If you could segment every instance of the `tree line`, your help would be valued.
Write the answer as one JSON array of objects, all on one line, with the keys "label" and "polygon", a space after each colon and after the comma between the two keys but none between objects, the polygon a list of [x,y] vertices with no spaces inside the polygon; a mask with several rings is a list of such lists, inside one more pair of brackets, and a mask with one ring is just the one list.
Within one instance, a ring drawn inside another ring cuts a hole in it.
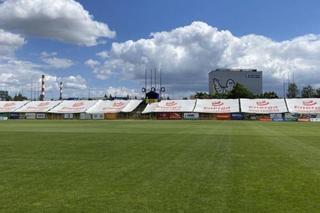
[{"label": "tree line", "polygon": [[[242,85],[238,83],[236,83],[235,88],[234,86],[233,90],[228,93],[222,94],[215,94],[211,95],[205,92],[198,92],[194,95],[189,98],[196,99],[228,99],[249,98],[261,98],[274,99],[279,98],[278,94],[276,92],[272,91],[265,92],[262,94],[256,95],[251,92],[245,87]],[[320,98],[320,88],[314,88],[310,85],[308,85],[302,88],[301,93],[300,92],[297,85],[295,83],[291,83],[288,85],[286,97],[289,98]]]}]

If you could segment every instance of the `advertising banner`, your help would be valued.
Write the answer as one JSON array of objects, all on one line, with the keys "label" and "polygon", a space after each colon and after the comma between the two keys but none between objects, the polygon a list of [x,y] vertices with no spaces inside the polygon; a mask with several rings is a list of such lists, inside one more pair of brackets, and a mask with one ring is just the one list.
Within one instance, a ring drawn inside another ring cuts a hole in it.
[{"label": "advertising banner", "polygon": [[23,106],[29,102],[30,101],[0,101],[0,113],[8,113],[15,112],[15,111]]},{"label": "advertising banner", "polygon": [[195,120],[199,119],[199,113],[184,113],[184,119],[189,120]]},{"label": "advertising banner", "polygon": [[48,111],[56,106],[62,102],[60,101],[32,101],[23,106],[17,110],[16,111],[16,112],[23,113],[41,113],[48,112]]},{"label": "advertising banner", "polygon": [[241,112],[255,114],[268,114],[285,113],[288,111],[284,99],[240,99],[241,111]]},{"label": "advertising banner", "polygon": [[286,99],[287,106],[290,113],[307,114],[320,114],[320,99],[316,98],[311,98],[307,99]]},{"label": "advertising banner", "polygon": [[239,113],[240,111],[239,104],[239,100],[237,99],[199,99],[196,101],[196,105],[194,111],[194,112],[203,113],[217,113],[215,114],[222,113]]},{"label": "advertising banner", "polygon": [[152,105],[152,107],[151,111],[154,112],[193,112],[193,110],[195,106],[196,101],[194,100],[162,100],[162,101],[154,105]]},{"label": "advertising banner", "polygon": [[97,103],[97,101],[79,100],[75,101],[64,101],[49,111],[50,113],[65,114],[76,114],[86,112],[86,111]]},{"label": "advertising banner", "polygon": [[87,110],[87,113],[92,114],[97,114],[114,113],[118,113],[122,112],[129,113],[133,111],[141,104],[142,100],[114,100],[112,101],[108,100],[104,101],[100,100],[96,105]]}]

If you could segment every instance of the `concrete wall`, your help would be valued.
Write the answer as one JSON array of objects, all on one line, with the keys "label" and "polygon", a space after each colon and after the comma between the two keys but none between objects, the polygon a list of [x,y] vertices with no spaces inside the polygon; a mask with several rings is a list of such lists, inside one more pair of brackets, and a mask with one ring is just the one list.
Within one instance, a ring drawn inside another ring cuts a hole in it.
[{"label": "concrete wall", "polygon": [[233,86],[237,83],[239,83],[246,87],[248,90],[255,94],[259,94],[263,93],[263,87],[262,82],[263,78],[262,73],[261,71],[246,70],[242,70],[238,69],[237,70],[225,69],[218,69],[209,73],[209,93],[212,94],[220,94],[228,92],[232,90]]}]

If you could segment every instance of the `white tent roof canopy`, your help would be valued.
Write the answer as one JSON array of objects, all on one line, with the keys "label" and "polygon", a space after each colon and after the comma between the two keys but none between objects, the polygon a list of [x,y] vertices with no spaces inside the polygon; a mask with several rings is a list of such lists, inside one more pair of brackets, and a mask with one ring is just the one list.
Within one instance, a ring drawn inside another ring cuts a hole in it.
[{"label": "white tent roof canopy", "polygon": [[154,110],[158,105],[159,104],[157,101],[156,103],[152,103],[148,104],[142,113],[142,114],[146,114],[154,112]]},{"label": "white tent roof canopy", "polygon": [[15,111],[23,106],[29,102],[30,101],[0,101],[0,113],[8,113],[15,112]]},{"label": "white tent roof canopy", "polygon": [[319,114],[320,112],[320,99],[318,98],[309,98],[307,99],[286,99],[288,109],[290,113],[309,114]]},{"label": "white tent roof canopy", "polygon": [[82,113],[86,112],[89,108],[93,107],[98,101],[79,100],[75,100],[77,101],[64,101],[49,111],[50,113],[63,114],[71,114]]},{"label": "white tent roof canopy", "polygon": [[86,111],[87,113],[92,114],[96,114],[113,113],[117,113],[124,112],[128,113],[133,111],[141,104],[142,100],[120,100],[108,101],[110,100],[104,101],[100,100],[98,103]]},{"label": "white tent roof canopy", "polygon": [[288,112],[285,101],[284,99],[240,99],[241,108],[241,112],[247,113],[258,114],[270,114],[283,113]]},{"label": "white tent roof canopy", "polygon": [[193,110],[195,106],[196,100],[163,100],[158,103],[151,104],[151,105],[146,107],[149,109],[144,110],[144,113],[159,112],[193,112]]},{"label": "white tent roof canopy", "polygon": [[62,102],[60,101],[32,101],[23,106],[17,110],[16,111],[16,112],[27,113],[43,113],[47,112],[51,109],[55,107]]},{"label": "white tent roof canopy", "polygon": [[203,113],[239,113],[240,111],[239,104],[239,100],[237,99],[197,99],[196,104],[194,111],[194,112]]}]

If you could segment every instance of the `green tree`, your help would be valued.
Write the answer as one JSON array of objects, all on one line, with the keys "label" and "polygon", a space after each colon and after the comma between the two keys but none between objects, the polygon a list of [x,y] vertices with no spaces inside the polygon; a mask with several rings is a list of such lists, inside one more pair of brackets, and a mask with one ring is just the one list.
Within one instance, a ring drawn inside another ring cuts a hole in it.
[{"label": "green tree", "polygon": [[194,97],[196,99],[209,99],[210,97],[210,95],[208,93],[204,92],[197,92]]},{"label": "green tree", "polygon": [[316,91],[316,96],[315,94],[316,98],[320,98],[320,88],[319,88],[317,89],[316,89],[315,93]]},{"label": "green tree", "polygon": [[13,99],[9,94],[6,98],[6,101],[12,101]]},{"label": "green tree", "polygon": [[297,85],[294,83],[290,83],[288,86],[288,90],[287,97],[290,98],[296,98],[298,95],[299,91]]},{"label": "green tree", "polygon": [[13,101],[23,101],[28,99],[28,98],[24,96],[20,93],[16,94],[13,98]]},{"label": "green tree", "polygon": [[279,98],[276,92],[272,91],[268,92],[266,92],[259,96],[261,98],[265,98],[272,99]]},{"label": "green tree", "polygon": [[253,98],[256,96],[251,92],[247,89],[247,88],[242,85],[238,83],[236,83],[235,87],[233,89],[230,93],[227,94],[228,98]]},{"label": "green tree", "polygon": [[314,88],[310,85],[303,87],[302,92],[301,90],[301,94],[302,98],[311,98],[316,97],[316,92]]}]

